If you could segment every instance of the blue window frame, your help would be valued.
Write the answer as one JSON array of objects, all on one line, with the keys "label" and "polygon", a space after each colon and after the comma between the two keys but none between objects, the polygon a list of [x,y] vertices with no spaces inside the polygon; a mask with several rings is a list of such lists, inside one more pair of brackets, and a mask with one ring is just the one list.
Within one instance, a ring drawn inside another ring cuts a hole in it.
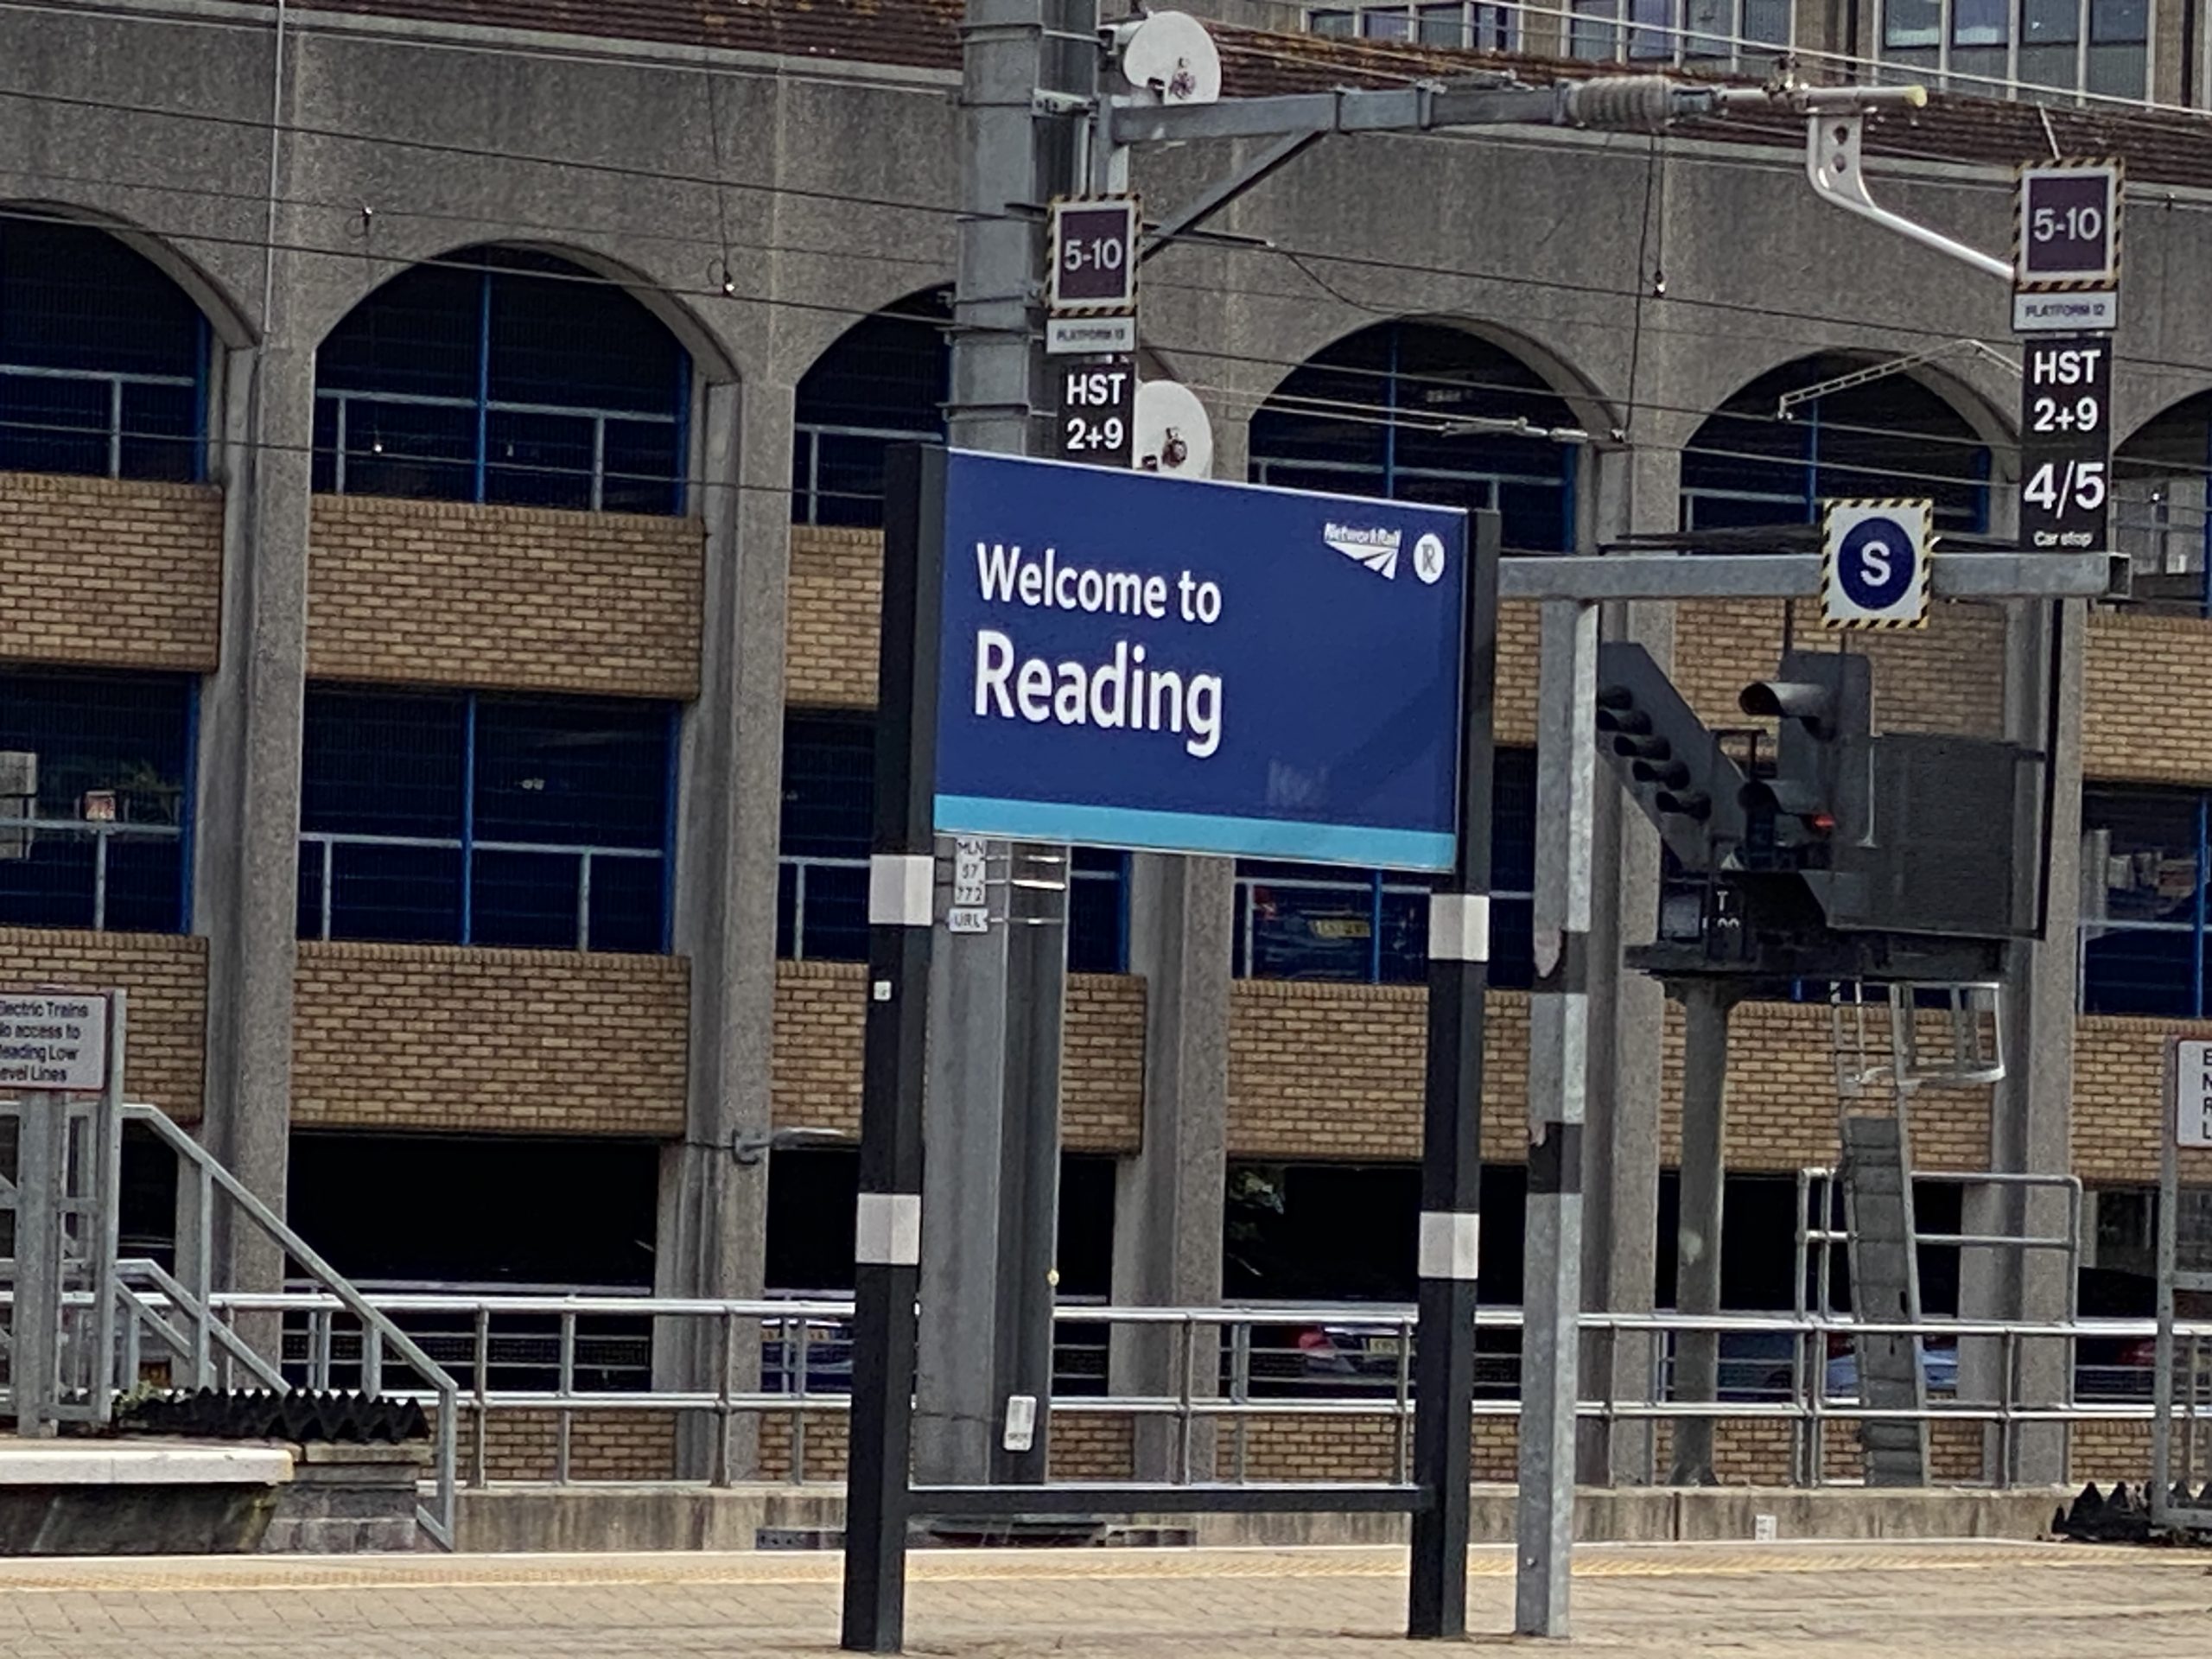
[{"label": "blue window frame", "polygon": [[1789,420],[1776,418],[1782,397],[1866,366],[1857,359],[1819,356],[1791,364],[1751,384],[1702,424],[1681,458],[1681,524],[1693,531],[1812,523],[1822,498],[1904,494],[1932,498],[1938,527],[1966,533],[1985,532],[1989,522],[1990,453],[1961,416],[1935,391],[1897,373],[1796,406]]},{"label": "blue window frame", "polygon": [[661,321],[622,288],[549,255],[480,248],[403,273],[360,302],[318,349],[315,488],[333,493],[671,515],[683,513],[690,359]]},{"label": "blue window frame", "polygon": [[[1242,860],[1237,868],[1233,963],[1237,976],[1369,983],[1414,983],[1427,979],[1427,906],[1433,881],[1417,874]],[[1491,952],[1489,982],[1500,988],[1526,988],[1533,977],[1532,911],[1535,845],[1535,753],[1528,749],[1502,749],[1496,754],[1493,776]]]},{"label": "blue window frame", "polygon": [[668,950],[677,710],[661,702],[310,686],[305,716],[298,925],[300,937],[652,953]]},{"label": "blue window frame", "polygon": [[[777,950],[786,959],[862,960],[868,952],[867,891],[873,795],[874,721],[869,716],[794,713],[786,719],[785,742]],[[1117,852],[1078,848],[1073,851],[1067,954],[1071,971],[1114,973],[1127,971],[1127,857]]]},{"label": "blue window frame", "polygon": [[1574,447],[1512,429],[1519,423],[1541,431],[1575,428],[1574,415],[1535,371],[1502,348],[1461,329],[1433,324],[1394,322],[1363,330],[1318,353],[1286,378],[1250,422],[1249,475],[1255,483],[1500,511],[1504,545],[1521,551],[1564,551],[1574,544],[1575,453]]},{"label": "blue window frame", "polygon": [[200,480],[206,467],[204,416],[209,338],[205,317],[188,295],[148,258],[103,231],[60,221],[16,218],[0,224],[0,469],[172,481]]},{"label": "blue window frame", "polygon": [[876,527],[882,524],[886,451],[895,442],[939,441],[945,435],[944,407],[949,396],[950,291],[939,290],[916,296],[855,325],[830,346],[806,373],[795,392],[792,521],[810,524]]},{"label": "blue window frame", "polygon": [[2196,1019],[2206,1015],[2206,887],[2208,815],[2212,813],[2212,795],[2191,791],[2094,788],[2083,791],[2083,830],[2105,832],[2109,841],[2106,868],[2083,870],[2084,917],[2081,926],[2080,1003],[2084,1012]]},{"label": "blue window frame", "polygon": [[0,925],[164,933],[189,931],[196,681],[179,676],[99,674],[43,670],[0,672]]}]

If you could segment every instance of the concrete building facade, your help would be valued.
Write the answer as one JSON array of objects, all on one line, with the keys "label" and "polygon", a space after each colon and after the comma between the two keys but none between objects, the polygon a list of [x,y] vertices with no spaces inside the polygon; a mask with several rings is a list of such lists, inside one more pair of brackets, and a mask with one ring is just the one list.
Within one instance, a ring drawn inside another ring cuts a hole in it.
[{"label": "concrete building facade", "polygon": [[[344,1268],[372,1280],[623,1284],[704,1296],[828,1288],[849,1238],[850,1173],[835,1157],[735,1162],[733,1136],[856,1124],[863,977],[856,958],[885,442],[935,430],[954,229],[957,8],[639,3],[588,21],[514,3],[123,1],[16,7],[0,33],[0,750],[36,754],[36,780],[1,812],[0,977],[130,988],[133,1090],[187,1122]],[[1955,341],[2005,340],[2004,290],[1821,207],[1804,187],[1792,123],[1746,121],[1656,141],[1548,130],[1331,140],[1270,181],[1145,272],[1146,372],[1191,385],[1214,419],[1217,475],[1498,506],[1515,549],[1561,552],[1682,527],[1803,522],[1821,494],[1929,493],[1948,528],[2004,533],[2016,478],[2015,378]],[[1924,1166],[2074,1171],[2094,1187],[2101,1259],[2137,1273],[2146,1260],[2164,1039],[2207,1033],[2205,890],[2212,730],[2183,695],[2212,665],[2205,583],[2212,329],[2189,278],[2212,257],[2205,122],[2182,111],[1948,98],[1878,132],[1883,189],[1904,210],[1991,250],[2010,235],[2010,164],[2050,148],[2125,155],[2132,188],[2117,396],[2122,525],[2144,599],[2069,613],[2052,932],[2008,970],[2013,1077],[1926,1098],[1914,1128]],[[1099,855],[1080,865],[1065,1069],[1064,1266],[1071,1292],[1160,1302],[1408,1294],[1421,1066],[1421,890],[1394,877]],[[1640,979],[1606,977],[1592,1093],[1613,1129],[1589,1141],[1598,1305],[1665,1303],[1665,1171],[1678,1154],[1679,1020]],[[1727,1149],[1749,1297],[1771,1302],[1791,1177],[1837,1153],[1827,1013],[1809,1001],[1739,1011]],[[1535,615],[1509,607],[1501,654],[1500,937],[1484,1144],[1509,1214],[1525,1144],[1527,878],[1535,839]],[[2023,732],[2043,706],[2044,618],[1945,605],[1926,632],[1871,643],[1885,728]],[[1793,625],[1780,605],[1707,604],[1607,622],[1663,646],[1699,709],[1726,724]],[[1478,58],[1387,42],[1226,31],[1230,92],[1383,83],[1484,67]],[[1656,844],[1607,793],[1602,936],[1648,938],[1658,892]],[[1189,149],[1140,158],[1147,204],[1189,200],[1230,157]],[[1376,1451],[1290,1427],[1262,1459],[1318,1472]],[[1913,367],[1776,418],[1781,396],[1906,353]],[[2151,53],[2142,98],[2196,99],[2180,41]],[[1069,1414],[1065,1456],[1109,1466],[1141,1451]],[[1519,1300],[1510,1227],[1485,1256],[1487,1300]],[[653,1462],[669,1441],[610,1424],[607,1467]],[[1990,1312],[2032,1301],[2018,1286],[1971,1291]],[[1453,430],[1500,415],[1555,436]]]}]

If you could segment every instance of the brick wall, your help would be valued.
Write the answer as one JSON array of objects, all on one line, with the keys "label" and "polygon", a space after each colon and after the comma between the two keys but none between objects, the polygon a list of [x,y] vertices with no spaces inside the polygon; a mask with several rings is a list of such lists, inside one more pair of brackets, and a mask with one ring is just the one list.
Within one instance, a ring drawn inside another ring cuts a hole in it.
[{"label": "brick wall", "polygon": [[[1423,988],[1246,980],[1232,987],[1227,1139],[1231,1156],[1405,1161],[1419,1158],[1427,994]],[[1526,1149],[1527,997],[1504,991],[1491,996],[1485,1033],[1484,1156],[1519,1162]]]},{"label": "brick wall", "polygon": [[[2151,1184],[2158,1179],[2162,1132],[2166,1125],[2166,1042],[2169,1038],[2212,1039],[2212,1021],[2183,1021],[2113,1015],[2082,1015],[2076,1025],[2075,1052],[2072,1154],[2075,1172],[2085,1180]],[[2183,1152],[2181,1172],[2184,1182],[2212,1184],[2212,1152]]]},{"label": "brick wall", "polygon": [[317,678],[594,693],[690,700],[698,692],[703,531],[696,519],[321,495],[314,503],[309,588],[309,673]]},{"label": "brick wall", "polygon": [[120,987],[130,993],[125,1060],[127,1092],[131,1098],[153,1103],[180,1122],[196,1122],[202,1114],[204,1043],[207,1021],[206,940],[193,937],[0,928],[0,985],[52,984],[91,991]]},{"label": "brick wall", "polygon": [[[1746,1002],[1732,1011],[1726,1154],[1730,1169],[1790,1173],[1809,1165],[1834,1165],[1839,1155],[1838,1101],[1830,1011],[1825,1004]],[[1923,1089],[1914,1102],[1910,1122],[1915,1165],[1937,1170],[1987,1167],[1990,1089]],[[1682,1030],[1679,1007],[1669,1002],[1667,1010],[1662,1077],[1662,1160],[1670,1165],[1679,1159]],[[1877,1018],[1870,1027],[1870,1039],[1886,1058],[1888,1027]],[[1923,1019],[1923,1040],[1936,1037],[1935,1016]],[[1885,1103],[1871,1100],[1862,1109],[1886,1109]]]},{"label": "brick wall", "polygon": [[[665,1480],[674,1474],[677,1423],[674,1411],[581,1411],[572,1414],[569,1428],[569,1478],[575,1481]],[[548,1408],[497,1412],[492,1417],[483,1448],[484,1472],[490,1480],[543,1482],[556,1478],[559,1467],[558,1414]],[[477,1470],[478,1418],[464,1414],[459,1426],[456,1468],[463,1484],[472,1481]]]},{"label": "brick wall", "polygon": [[[778,1123],[858,1131],[865,970],[863,963],[823,962],[779,962],[776,1001],[772,1095],[774,1117]],[[1063,1136],[1070,1151],[1134,1152],[1141,1137],[1144,984],[1128,976],[1070,976],[1063,1064]]]},{"label": "brick wall", "polygon": [[[1873,667],[1877,729],[1888,731],[1953,730],[1988,737],[2002,732],[2004,613],[1998,607],[1938,601],[1926,630],[1849,636],[1849,649],[1866,654]],[[1745,724],[1737,700],[1744,684],[1774,674],[1782,648],[1783,607],[1780,601],[1710,601],[1684,604],[1678,608],[1675,677],[1691,703],[1708,722],[1732,727]],[[1833,650],[1845,636],[1823,631],[1811,606],[1799,606],[1796,639],[1804,650]]]},{"label": "brick wall", "polygon": [[213,487],[0,472],[0,658],[63,664],[187,671],[210,671],[217,664],[222,541],[222,493]]},{"label": "brick wall", "polygon": [[[1233,988],[1229,1108],[1230,1150],[1237,1156],[1409,1161],[1419,1157],[1426,992],[1420,988],[1245,980]],[[1826,1006],[1747,1003],[1732,1019],[1727,1157],[1732,1169],[1783,1172],[1836,1160],[1838,1109]],[[1528,1000],[1524,993],[1500,992],[1491,997],[1485,1046],[1484,1157],[1518,1163],[1525,1154]],[[1988,1090],[1925,1090],[1914,1114],[1915,1158],[1928,1168],[1980,1167],[1986,1163]],[[1681,1037],[1679,1010],[1669,1004],[1663,1069],[1662,1159],[1679,1157]]]},{"label": "brick wall", "polygon": [[791,532],[785,676],[787,702],[797,707],[870,708],[875,703],[882,552],[882,534],[878,531],[795,525]]},{"label": "brick wall", "polygon": [[2090,614],[2086,671],[2083,747],[2085,774],[2092,778],[2202,784],[2212,780],[2212,722],[2174,721],[2176,688],[2196,687],[2212,678],[2212,620],[2104,609]]},{"label": "brick wall", "polygon": [[370,944],[302,942],[296,983],[294,1122],[304,1126],[680,1136],[685,1120],[689,964],[682,958]]}]

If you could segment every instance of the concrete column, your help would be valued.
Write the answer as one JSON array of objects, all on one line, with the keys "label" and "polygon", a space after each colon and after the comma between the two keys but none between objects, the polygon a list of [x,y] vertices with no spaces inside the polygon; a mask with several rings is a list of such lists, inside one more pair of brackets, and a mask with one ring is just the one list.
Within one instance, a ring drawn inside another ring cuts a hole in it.
[{"label": "concrete column", "polygon": [[[753,1299],[763,1294],[768,1163],[741,1167],[729,1153],[734,1135],[768,1130],[776,969],[774,956],[788,552],[791,388],[723,383],[706,388],[699,505],[705,540],[700,696],[685,712],[682,734],[674,949],[689,960],[690,1001],[686,1140],[663,1147],[656,1279],[662,1295]],[[697,1321],[671,1321],[655,1345],[663,1387],[715,1388],[723,1360],[720,1334]],[[678,1449],[685,1473],[707,1475],[714,1447],[702,1416]],[[744,1329],[735,1347],[738,1387],[758,1376],[757,1332]],[[734,1449],[734,1473],[751,1473],[756,1424],[748,1419]]]},{"label": "concrete column", "polygon": [[[195,830],[194,928],[209,939],[203,1142],[257,1195],[282,1212],[287,1177],[304,686],[314,393],[314,351],[280,336],[272,343],[227,354],[219,472],[226,488],[219,666],[202,689]],[[250,1225],[235,1229],[219,1204],[214,1256],[218,1281],[241,1288],[277,1288],[283,1271],[281,1251]]]},{"label": "concrete column", "polygon": [[[1147,981],[1145,1098],[1141,1151],[1120,1163],[1117,1177],[1111,1300],[1121,1306],[1191,1306],[1218,1303],[1222,1283],[1234,865],[1230,860],[1134,855],[1129,899],[1131,969]],[[1173,1395],[1182,1387],[1184,1358],[1179,1334],[1164,1327],[1116,1327],[1109,1339],[1109,1391],[1116,1395]],[[1172,1421],[1140,1418],[1134,1434],[1135,1478],[1163,1480],[1177,1474],[1178,1427]],[[1217,1337],[1200,1331],[1190,1368],[1201,1393],[1213,1393],[1218,1370]],[[1193,1437],[1192,1463],[1199,1478],[1211,1472],[1211,1437],[1203,1425]]]},{"label": "concrete column", "polygon": [[[2006,734],[2012,741],[2050,753],[2046,937],[2010,947],[2001,988],[2006,1077],[1993,1091],[1989,1166],[1994,1172],[2064,1174],[2070,1167],[2072,1072],[2076,1001],[2076,933],[2081,899],[2080,836],[2082,687],[2088,613],[2082,601],[2066,601],[2056,620],[2051,606],[2016,601],[2009,608],[2006,653]],[[1968,1319],[2058,1319],[2071,1306],[2065,1260],[2056,1252],[1980,1249],[1963,1254],[1961,1313]],[[1967,1190],[1963,1229],[1969,1233],[2056,1236],[2066,1230],[2066,1207],[2060,1192],[1984,1186]],[[2024,1344],[2019,1355],[2014,1397],[2021,1404],[2056,1403],[2070,1395],[2072,1357],[2063,1343]],[[2028,1425],[2018,1429],[2017,1474],[2025,1483],[2065,1480],[2065,1432],[2057,1425]],[[1960,1387],[1962,1398],[1986,1401],[1999,1398],[2006,1385],[1997,1344],[1965,1344]],[[1993,1432],[1986,1447],[1986,1471],[1999,1477],[1999,1439]],[[2023,861],[2042,856],[2039,845],[2023,848]]]},{"label": "concrete column", "polygon": [[[1583,1160],[1583,1304],[1586,1310],[1649,1313],[1655,1299],[1663,995],[1656,980],[1621,966],[1623,950],[1653,938],[1658,905],[1660,859],[1657,835],[1627,798],[1600,757],[1593,802],[1592,925],[1589,945],[1589,1043]],[[1655,423],[1648,446],[1594,456],[1589,544],[1598,546],[1624,533],[1666,529],[1677,522],[1680,469],[1676,435]],[[1578,1478],[1585,1484],[1647,1484],[1656,1478],[1650,1424],[1583,1420],[1578,1426]],[[1653,1345],[1646,1336],[1586,1337],[1580,1362],[1585,1398],[1641,1399],[1649,1385]],[[1600,624],[1605,637],[1641,642],[1662,665],[1673,663],[1674,607],[1640,604],[1606,606]]]}]

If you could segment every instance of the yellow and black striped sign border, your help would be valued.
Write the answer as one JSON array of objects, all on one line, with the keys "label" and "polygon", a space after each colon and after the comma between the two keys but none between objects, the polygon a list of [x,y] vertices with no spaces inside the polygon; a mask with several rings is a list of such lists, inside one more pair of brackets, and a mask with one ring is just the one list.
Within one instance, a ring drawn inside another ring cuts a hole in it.
[{"label": "yellow and black striped sign border", "polygon": [[[1128,299],[1122,302],[1061,302],[1048,303],[1051,316],[1087,320],[1136,315],[1137,271],[1144,225],[1141,196],[1134,190],[1121,193],[1091,193],[1055,195],[1048,200],[1046,223],[1048,242],[1052,239],[1059,207],[1111,207],[1127,203],[1133,215],[1134,226]],[[1052,289],[1057,285],[1058,257],[1057,245],[1048,246],[1047,256],[1053,261],[1046,282],[1046,298],[1050,302]]]},{"label": "yellow and black striped sign border", "polygon": [[[2044,294],[2116,291],[2120,276],[2126,163],[2120,156],[2072,157],[2024,162],[2016,166],[2012,258],[2015,293]],[[2022,183],[2028,173],[2093,168],[2113,169],[2111,245],[2113,265],[2108,277],[2067,279],[2026,279],[2020,276],[2022,250],[2024,238],[2024,200]]]},{"label": "yellow and black striped sign border", "polygon": [[[1931,498],[1864,498],[1832,499],[1824,503],[1822,562],[1821,577],[1823,628],[1835,632],[1887,632],[1923,630],[1929,624],[1932,591],[1933,502]],[[1908,617],[1830,617],[1825,596],[1836,589],[1834,516],[1840,512],[1878,512],[1919,508],[1924,513],[1923,539],[1916,550],[1918,571],[1916,614]]]}]

